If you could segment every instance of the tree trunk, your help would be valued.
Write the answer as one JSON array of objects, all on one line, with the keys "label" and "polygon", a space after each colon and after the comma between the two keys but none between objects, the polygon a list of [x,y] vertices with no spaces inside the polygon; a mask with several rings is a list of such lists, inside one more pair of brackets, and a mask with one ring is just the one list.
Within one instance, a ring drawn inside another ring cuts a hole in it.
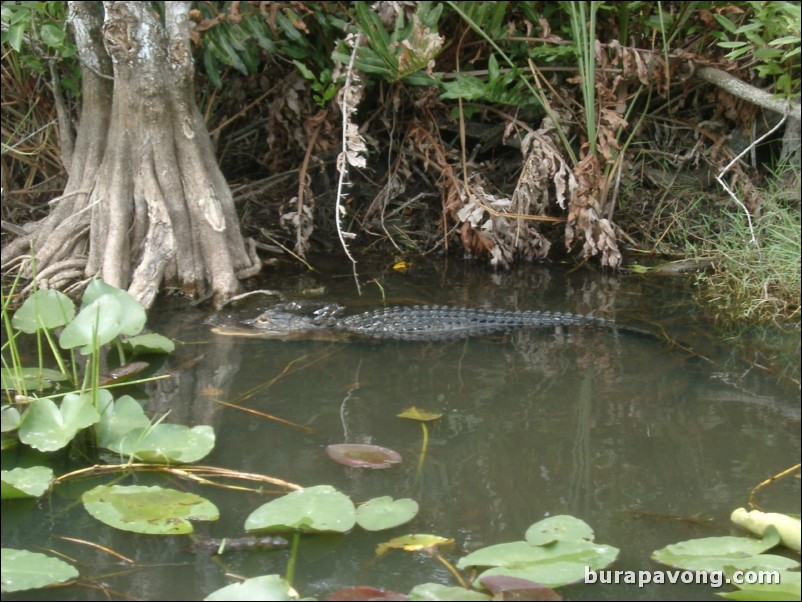
[{"label": "tree trunk", "polygon": [[[31,234],[13,242],[3,251],[4,262],[34,250],[36,263],[25,268],[43,286],[61,286],[83,274],[126,289],[149,308],[162,285],[178,288],[193,296],[212,293],[219,304],[239,289],[238,279],[258,272],[260,266],[252,247],[248,250],[240,233],[230,191],[216,163],[213,147],[194,99],[193,82],[194,71],[189,44],[189,2],[166,2],[163,27],[148,2],[104,2],[105,16],[102,31],[96,2],[69,2],[70,16],[83,69],[82,114],[66,189],[51,215],[38,223]],[[113,68],[113,82],[106,78]]]}]

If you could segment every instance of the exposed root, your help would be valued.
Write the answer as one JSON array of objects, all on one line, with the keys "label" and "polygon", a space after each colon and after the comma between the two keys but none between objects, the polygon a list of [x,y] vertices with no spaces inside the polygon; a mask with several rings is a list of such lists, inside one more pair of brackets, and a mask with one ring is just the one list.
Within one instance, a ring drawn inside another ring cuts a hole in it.
[{"label": "exposed root", "polygon": [[74,279],[102,277],[107,283],[127,290],[148,308],[164,284],[200,297],[209,288],[217,303],[239,291],[239,275],[250,276],[262,268],[252,243],[247,249],[240,232],[230,191],[218,167],[203,119],[195,106],[192,82],[194,73],[186,30],[187,3],[173,3],[166,6],[164,29],[145,5],[117,3],[107,7],[103,28],[96,8],[75,2],[78,11],[72,16],[80,35],[96,35],[79,41],[83,63],[104,64],[104,71],[111,72],[109,57],[114,64],[113,103],[110,83],[88,71],[84,75],[83,112],[67,188],[50,215],[39,222],[31,234],[10,243],[2,252],[6,263],[15,261],[26,277],[35,277],[39,287],[63,287]]}]

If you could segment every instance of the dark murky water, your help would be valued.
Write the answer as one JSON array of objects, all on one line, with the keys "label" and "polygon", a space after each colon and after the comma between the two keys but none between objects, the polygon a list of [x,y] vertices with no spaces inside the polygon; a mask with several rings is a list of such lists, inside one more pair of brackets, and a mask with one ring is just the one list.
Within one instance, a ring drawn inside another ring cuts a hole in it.
[{"label": "dark murky water", "polygon": [[[572,514],[594,527],[597,541],[622,549],[614,570],[661,570],[649,557],[655,549],[687,539],[730,534],[729,512],[745,504],[751,487],[800,460],[799,332],[773,335],[779,352],[773,357],[758,356],[771,373],[751,369],[734,348],[697,315],[684,282],[581,273],[569,276],[541,266],[498,275],[479,267],[458,264],[451,267],[414,266],[408,273],[376,272],[390,304],[433,303],[505,309],[547,309],[599,315],[665,332],[694,348],[695,355],[647,337],[606,330],[521,331],[508,335],[435,343],[335,343],[244,339],[211,335],[202,314],[185,310],[157,317],[156,330],[185,342],[170,361],[176,377],[149,389],[148,411],[172,410],[169,422],[213,425],[217,434],[217,449],[202,463],[270,475],[304,485],[331,484],[359,501],[382,495],[416,498],[422,510],[414,522],[388,532],[309,537],[302,539],[295,583],[301,595],[321,597],[344,586],[366,584],[405,592],[424,581],[456,585],[442,564],[424,554],[393,553],[375,560],[375,545],[404,533],[430,533],[456,539],[456,548],[445,554],[454,561],[466,552],[492,544],[522,539],[527,526],[549,515]],[[229,582],[225,571],[245,576],[285,572],[288,551],[238,553],[215,560],[188,552],[184,539],[150,537],[112,531],[87,516],[78,501],[81,492],[97,483],[82,482],[60,487],[50,501],[3,504],[3,546],[55,550],[68,555],[91,582],[139,599],[198,599]],[[349,276],[319,278],[284,274],[268,284],[290,297],[326,284],[319,301],[337,301],[356,311],[382,305],[380,289],[369,283],[357,299]],[[564,589],[571,599],[715,599],[710,586],[574,586]],[[323,452],[326,444],[364,441],[397,449],[405,462],[385,471],[359,471],[333,463]],[[197,529],[210,536],[240,536],[246,515],[271,497],[196,488],[221,508],[221,521]],[[768,510],[800,512],[800,481],[787,478],[758,497]],[[394,416],[410,405],[444,413],[430,428],[429,450],[420,475],[416,474],[422,435],[420,425]],[[138,560],[134,569],[113,562],[109,555],[54,539],[52,535],[82,537]],[[312,427],[311,433],[218,405],[218,398]],[[102,591],[75,586],[44,593],[52,599],[104,599]],[[271,301],[263,298],[238,311],[254,315]],[[137,483],[162,482],[153,476],[138,475]]]}]

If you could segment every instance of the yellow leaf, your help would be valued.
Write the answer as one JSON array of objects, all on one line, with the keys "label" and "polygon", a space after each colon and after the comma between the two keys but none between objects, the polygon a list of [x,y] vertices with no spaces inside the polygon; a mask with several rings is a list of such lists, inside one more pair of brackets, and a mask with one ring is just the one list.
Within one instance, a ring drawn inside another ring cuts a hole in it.
[{"label": "yellow leaf", "polygon": [[442,413],[438,413],[416,408],[417,407],[413,406],[406,409],[397,415],[397,417],[420,421],[431,421],[436,420],[442,417]]},{"label": "yellow leaf", "polygon": [[398,537],[377,546],[376,551],[377,557],[383,555],[392,549],[401,549],[409,552],[413,551],[426,550],[445,545],[452,544],[455,540],[429,534],[413,534]]}]

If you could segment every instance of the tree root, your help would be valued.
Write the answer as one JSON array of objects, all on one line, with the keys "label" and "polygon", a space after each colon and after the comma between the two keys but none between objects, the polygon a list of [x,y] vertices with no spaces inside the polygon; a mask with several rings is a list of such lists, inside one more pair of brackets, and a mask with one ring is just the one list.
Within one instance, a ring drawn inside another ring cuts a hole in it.
[{"label": "tree root", "polygon": [[[82,116],[66,188],[50,215],[36,224],[34,230],[3,248],[4,264],[19,266],[24,277],[35,278],[37,286],[55,288],[97,277],[116,287],[126,289],[146,307],[151,307],[161,287],[179,288],[195,298],[210,292],[218,304],[239,291],[239,279],[255,275],[262,268],[253,243],[246,244],[241,235],[231,193],[219,169],[203,119],[196,106],[192,84],[194,73],[188,36],[188,2],[167,3],[163,27],[145,3],[109,3],[103,23],[96,3],[72,2],[71,15],[82,65],[95,65],[95,70],[85,68],[82,86]],[[111,72],[114,65],[114,84],[94,72],[100,64],[101,76]]]}]

